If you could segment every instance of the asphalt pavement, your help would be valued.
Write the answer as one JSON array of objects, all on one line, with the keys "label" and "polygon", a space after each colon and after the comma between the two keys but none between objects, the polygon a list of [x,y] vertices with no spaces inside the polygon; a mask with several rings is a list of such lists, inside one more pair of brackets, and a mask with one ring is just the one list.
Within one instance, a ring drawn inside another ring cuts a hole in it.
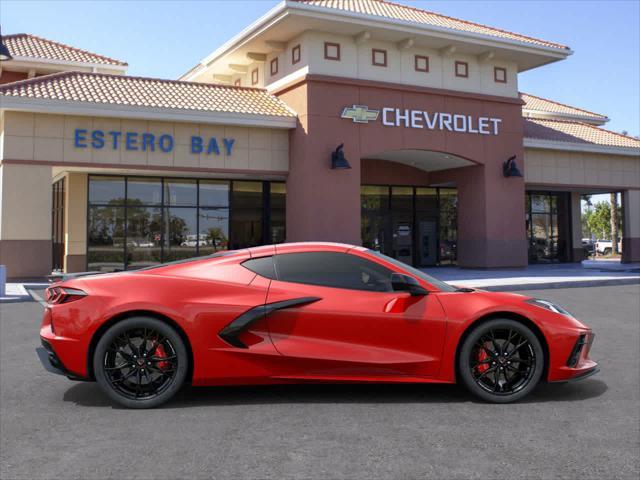
[{"label": "asphalt pavement", "polygon": [[145,411],[124,410],[111,404],[94,383],[77,383],[44,371],[35,356],[42,307],[36,302],[0,304],[0,479],[77,479],[271,478],[340,478],[371,479],[404,478],[465,479],[469,478],[636,479],[640,472],[640,285],[620,285],[602,287],[555,289],[525,292],[558,302],[595,329],[597,336],[590,355],[601,364],[600,374],[579,382],[561,385],[542,385],[529,397],[518,404],[495,405],[478,402],[458,386],[403,385],[315,385],[185,389],[163,408]]}]

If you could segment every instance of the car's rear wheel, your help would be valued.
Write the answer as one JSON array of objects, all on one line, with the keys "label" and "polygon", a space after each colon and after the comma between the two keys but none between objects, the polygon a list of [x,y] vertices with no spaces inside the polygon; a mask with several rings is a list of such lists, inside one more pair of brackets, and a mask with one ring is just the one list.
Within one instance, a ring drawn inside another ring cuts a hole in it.
[{"label": "car's rear wheel", "polygon": [[169,400],[180,388],[184,382],[188,371],[188,356],[186,347],[180,335],[169,325],[157,319],[148,317],[132,317],[115,324],[107,330],[99,340],[94,353],[93,362],[96,381],[109,397],[120,404],[130,408],[150,408],[155,407]]},{"label": "car's rear wheel", "polygon": [[466,387],[475,395],[486,401],[497,403],[508,403],[521,399],[532,391],[540,380],[544,369],[544,354],[540,341],[532,330],[517,321],[506,319],[494,319],[483,323],[474,328],[465,339],[459,354],[459,375]]}]

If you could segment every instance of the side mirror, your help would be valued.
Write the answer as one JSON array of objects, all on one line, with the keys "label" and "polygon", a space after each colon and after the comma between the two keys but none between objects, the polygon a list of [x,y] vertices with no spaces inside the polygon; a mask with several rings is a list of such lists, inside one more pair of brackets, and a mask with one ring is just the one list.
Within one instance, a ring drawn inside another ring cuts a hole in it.
[{"label": "side mirror", "polygon": [[394,291],[405,291],[409,293],[413,296],[427,295],[428,291],[419,284],[417,280],[413,277],[408,275],[397,273],[392,273],[391,277],[391,281],[392,287]]}]

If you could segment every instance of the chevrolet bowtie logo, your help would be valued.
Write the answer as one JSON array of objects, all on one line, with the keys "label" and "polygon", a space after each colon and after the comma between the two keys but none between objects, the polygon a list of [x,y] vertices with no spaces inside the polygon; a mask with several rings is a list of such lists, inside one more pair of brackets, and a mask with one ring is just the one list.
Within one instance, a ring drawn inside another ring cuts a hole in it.
[{"label": "chevrolet bowtie logo", "polygon": [[379,110],[370,110],[367,106],[359,105],[354,105],[351,107],[345,107],[341,115],[341,118],[350,119],[355,123],[366,123],[377,120],[379,114]]}]

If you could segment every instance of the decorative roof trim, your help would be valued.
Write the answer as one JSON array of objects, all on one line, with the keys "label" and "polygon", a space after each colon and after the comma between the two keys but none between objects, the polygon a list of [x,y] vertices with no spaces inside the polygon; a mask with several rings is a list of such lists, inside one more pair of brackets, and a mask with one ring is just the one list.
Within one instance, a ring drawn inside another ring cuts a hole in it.
[{"label": "decorative roof trim", "polygon": [[[503,40],[514,40],[519,43],[527,43],[531,42],[533,45],[544,46],[556,49],[571,50],[568,46],[534,37],[498,28],[483,24],[462,19],[415,7],[394,2],[387,0],[368,0],[368,1],[414,11],[427,14],[477,27],[494,31],[513,36],[520,37],[527,40],[519,40],[502,37],[495,35],[496,38]],[[365,17],[383,18],[392,21],[400,21],[415,25],[422,25],[432,27],[432,25],[373,14],[356,12],[342,9],[308,4],[303,0],[286,0],[287,4],[294,4],[305,5],[305,7],[311,7],[325,11],[327,10],[345,12]],[[451,27],[438,27],[433,25],[435,28],[464,33],[473,33]],[[477,33],[480,37],[488,37],[493,38],[494,36],[489,34]]]},{"label": "decorative roof trim", "polygon": [[572,122],[582,122],[597,125],[603,125],[610,120],[608,117],[595,117],[564,113],[529,109],[523,106],[523,117],[527,118],[545,120],[562,120]]},{"label": "decorative roof trim", "polygon": [[102,103],[65,100],[39,99],[27,97],[2,97],[2,110],[21,111],[39,113],[124,118],[154,120],[172,122],[184,122],[206,124],[248,126],[289,129],[295,128],[297,120],[295,117],[287,117],[241,113],[201,111],[186,109],[163,108],[107,104]]},{"label": "decorative roof trim", "polygon": [[524,147],[534,149],[543,149],[564,151],[577,152],[585,152],[640,157],[640,147],[636,148],[632,147],[619,147],[607,145],[602,145],[590,143],[579,143],[544,140],[533,138],[524,137]]},{"label": "decorative roof trim", "polygon": [[[71,50],[86,55],[95,57],[103,60],[108,63],[88,62],[92,65],[109,65],[127,67],[128,63],[106,56],[75,47],[59,42],[51,40],[35,35],[27,33],[17,33],[15,34],[3,35],[4,41],[15,39],[19,37],[30,37],[37,40],[58,46],[62,48]],[[16,54],[16,57],[35,59],[42,59],[42,57],[22,57]],[[56,59],[48,58],[51,60],[58,60]],[[59,60],[60,62],[64,62],[65,60]],[[73,62],[67,60],[67,62]]]},{"label": "decorative roof trim", "polygon": [[[523,92],[519,92],[519,96],[525,95],[532,98],[560,106],[566,108],[578,111],[585,114],[588,117],[600,119],[606,121],[610,119],[605,115],[589,111],[585,109],[562,103],[557,101]],[[557,113],[546,110],[539,110],[526,107],[526,100],[524,109],[538,112],[542,112]],[[572,115],[566,113],[563,115]],[[577,113],[576,116],[580,116]],[[561,112],[558,114],[562,114]]]},{"label": "decorative roof trim", "polygon": [[[407,33],[423,34],[427,32],[436,33],[449,37],[453,36],[464,37],[480,42],[489,46],[496,45],[507,45],[517,48],[522,51],[544,52],[558,59],[565,58],[574,52],[568,47],[560,44],[556,47],[516,40],[502,37],[463,31],[451,28],[441,27],[396,19],[305,4],[295,0],[283,0],[269,11],[226,42],[178,78],[186,80],[191,80],[201,71],[219,58],[256,37],[275,23],[293,13],[302,15],[321,14],[327,18],[344,21],[345,18],[367,20],[375,26],[395,26]],[[528,36],[508,32],[510,34],[534,39]],[[554,43],[538,39],[534,40],[552,44]],[[501,30],[491,27],[484,27],[499,31]]]},{"label": "decorative roof trim", "polygon": [[92,63],[63,60],[35,57],[13,56],[10,62],[23,63],[29,64],[30,67],[42,65],[48,66],[51,65],[60,65],[74,67],[79,67],[106,70],[113,70],[122,72],[126,72],[128,67],[127,66],[112,64]]}]

